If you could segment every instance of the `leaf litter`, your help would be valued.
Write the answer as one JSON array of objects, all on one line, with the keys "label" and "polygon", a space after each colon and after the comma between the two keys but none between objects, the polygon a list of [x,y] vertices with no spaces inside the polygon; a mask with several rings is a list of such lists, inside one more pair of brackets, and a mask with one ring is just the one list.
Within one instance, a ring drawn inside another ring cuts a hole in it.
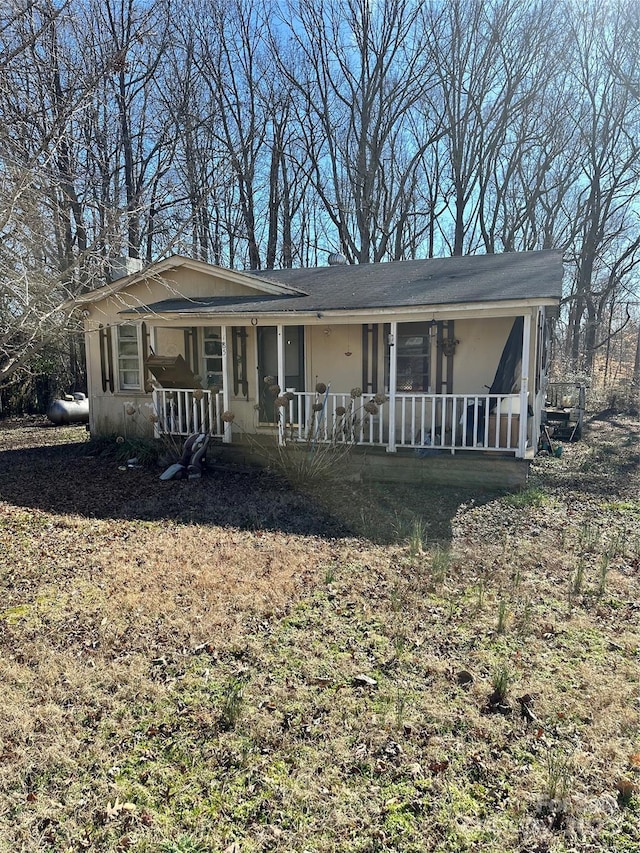
[{"label": "leaf litter", "polygon": [[[525,492],[505,496],[446,490],[335,484],[328,490],[293,491],[268,472],[225,472],[194,483],[160,484],[154,469],[126,470],[85,452],[85,434],[76,428],[47,430],[37,420],[0,423],[0,676],[5,687],[0,717],[2,850],[76,850],[409,851],[637,851],[640,720],[640,533],[639,424],[614,415],[589,420],[583,442],[567,446],[560,458],[538,457]],[[427,532],[424,548],[410,547],[412,519]]]}]

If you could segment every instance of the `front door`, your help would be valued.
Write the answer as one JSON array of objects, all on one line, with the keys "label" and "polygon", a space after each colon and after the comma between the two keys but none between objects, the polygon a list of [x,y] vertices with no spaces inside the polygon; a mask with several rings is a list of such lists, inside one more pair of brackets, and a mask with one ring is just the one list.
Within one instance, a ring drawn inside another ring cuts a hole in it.
[{"label": "front door", "polygon": [[[259,413],[261,422],[276,423],[274,400],[276,396],[270,389],[277,384],[278,370],[278,339],[276,326],[266,326],[257,328],[258,358]],[[283,330],[284,334],[284,387],[280,390],[304,391],[304,326],[285,326]],[[265,381],[265,377],[272,377],[273,381]]]}]

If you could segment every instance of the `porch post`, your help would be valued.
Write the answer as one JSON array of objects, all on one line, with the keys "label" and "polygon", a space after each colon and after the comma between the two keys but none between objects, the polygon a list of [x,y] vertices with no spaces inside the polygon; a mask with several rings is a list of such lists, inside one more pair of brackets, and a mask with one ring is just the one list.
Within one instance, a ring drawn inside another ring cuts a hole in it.
[{"label": "porch post", "polygon": [[[160,407],[164,405],[164,396],[156,385],[152,383],[152,411],[157,420],[153,423],[154,438],[160,438],[163,430],[165,429],[165,409]],[[148,325],[149,344],[150,348],[154,353],[157,353],[157,330],[155,325]],[[148,374],[143,363],[142,370],[143,375]],[[149,381],[152,382],[151,376]]]},{"label": "porch post", "polygon": [[543,361],[545,341],[544,331],[546,322],[546,313],[544,306],[538,308],[535,317],[534,361],[534,384],[531,404],[534,410],[534,414],[532,422],[532,443],[540,436],[542,410],[546,393],[547,379],[543,369]]},{"label": "porch post", "polygon": [[389,349],[389,376],[388,425],[388,443],[386,449],[388,453],[396,453],[396,404],[397,382],[397,321],[390,322],[390,331],[388,343]]},{"label": "porch post", "polygon": [[[284,328],[281,324],[277,326],[277,364],[278,370],[277,383],[281,390],[281,395],[285,390],[285,341]],[[284,444],[285,440],[285,419],[282,412],[278,407],[278,436],[279,444]]]},{"label": "porch post", "polygon": [[517,458],[524,458],[526,453],[526,449],[528,418],[528,390],[529,378],[531,329],[532,315],[531,313],[523,315],[523,336],[521,366],[520,399],[519,434]]},{"label": "porch post", "polygon": [[[230,411],[230,381],[228,367],[227,326],[223,325],[220,330],[221,336],[222,375],[223,375],[222,389],[223,401],[223,411]],[[232,443],[232,423],[223,422],[223,443]],[[210,429],[215,425],[211,424]]]}]

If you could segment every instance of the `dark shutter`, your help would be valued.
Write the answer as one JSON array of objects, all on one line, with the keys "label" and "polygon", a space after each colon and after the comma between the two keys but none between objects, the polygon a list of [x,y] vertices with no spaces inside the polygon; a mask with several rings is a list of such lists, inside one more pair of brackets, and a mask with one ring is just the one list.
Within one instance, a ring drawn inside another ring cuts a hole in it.
[{"label": "dark shutter", "polygon": [[109,390],[112,394],[114,390],[113,356],[112,337],[112,331],[110,326],[105,327],[99,326],[99,347],[102,391],[105,393]]},{"label": "dark shutter", "polygon": [[365,394],[369,393],[374,394],[380,390],[378,387],[378,352],[379,330],[378,324],[362,324],[362,389]]},{"label": "dark shutter", "polygon": [[246,347],[247,333],[245,327],[232,327],[232,335],[231,333],[232,348],[233,388],[235,396],[239,396],[240,390],[245,398],[248,398],[249,393],[247,373],[247,360]]}]

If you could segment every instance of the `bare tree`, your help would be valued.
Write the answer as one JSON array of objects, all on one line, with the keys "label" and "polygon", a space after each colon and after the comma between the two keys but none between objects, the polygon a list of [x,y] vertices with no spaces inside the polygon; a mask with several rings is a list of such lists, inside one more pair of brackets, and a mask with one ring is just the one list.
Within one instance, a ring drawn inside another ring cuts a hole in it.
[{"label": "bare tree", "polygon": [[[579,365],[582,350],[584,370],[590,371],[597,346],[598,329],[612,293],[630,279],[640,259],[640,241],[634,204],[638,196],[638,165],[640,154],[640,105],[621,82],[605,57],[618,54],[618,44],[626,38],[628,19],[623,13],[625,6],[614,8],[591,3],[580,6],[580,14],[573,15],[570,29],[575,49],[573,67],[581,104],[572,116],[582,155],[581,172],[576,188],[575,220],[576,236],[569,250],[575,264],[571,296],[568,352],[574,365]],[[638,76],[638,58],[629,55],[628,76]]]},{"label": "bare tree", "polygon": [[297,91],[303,105],[299,118],[309,160],[309,176],[327,219],[335,229],[339,246],[351,262],[379,261],[405,251],[403,236],[411,215],[407,207],[415,200],[422,157],[439,133],[439,118],[419,115],[416,111],[431,81],[422,57],[419,4],[403,0],[387,0],[375,5],[363,0],[349,0],[345,2],[303,0],[287,7],[287,19],[280,22],[272,38],[275,46],[287,40],[290,49],[273,49],[289,85]]},{"label": "bare tree", "polygon": [[379,0],[292,0],[285,6],[251,0],[78,0],[17,0],[0,10],[0,236],[0,385],[33,369],[33,354],[66,329],[59,310],[66,297],[104,281],[109,260],[120,254],[149,261],[173,248],[216,263],[253,268],[318,264],[326,251],[341,250],[352,263],[437,255],[564,247],[570,272],[565,309],[566,351],[574,365],[589,369],[598,350],[605,352],[635,294],[640,245],[636,216],[640,181],[640,8],[635,0],[608,3],[538,0],[451,0]]},{"label": "bare tree", "polygon": [[530,213],[544,187],[536,170],[549,168],[549,151],[542,155],[538,150],[545,92],[553,80],[558,58],[555,54],[554,7],[547,2],[505,2],[490,5],[480,0],[455,0],[450,4],[431,3],[425,7],[425,39],[428,57],[439,84],[428,93],[432,109],[441,111],[445,118],[445,134],[439,146],[440,178],[437,194],[450,213],[438,219],[443,243],[454,256],[477,251],[513,250],[519,246],[521,226],[531,219]]},{"label": "bare tree", "polygon": [[[0,385],[15,382],[32,373],[50,368],[38,356],[55,342],[57,354],[69,347],[69,322],[61,307],[72,295],[105,282],[105,258],[120,252],[123,244],[137,255],[145,227],[150,230],[148,214],[161,170],[153,143],[145,132],[146,113],[140,109],[135,119],[136,129],[125,142],[120,109],[112,122],[110,87],[116,82],[118,93],[122,79],[139,79],[121,51],[125,43],[119,40],[117,50],[96,41],[90,5],[82,8],[53,0],[27,0],[11,9],[0,22],[0,42],[3,59],[0,68],[0,108],[4,119],[0,134],[0,211]],[[132,26],[128,35],[139,47],[142,34]],[[156,139],[165,139],[158,123]],[[125,151],[122,169],[117,154]],[[123,221],[126,229],[124,236],[119,230]],[[125,200],[120,208],[120,187]]]},{"label": "bare tree", "polygon": [[63,22],[68,16],[66,6],[45,0],[12,7],[0,26],[0,48],[3,58],[0,68],[0,108],[4,120],[0,135],[0,160],[2,172],[0,188],[0,387],[22,379],[37,369],[37,357],[54,339],[63,340],[67,330],[59,308],[67,297],[90,282],[90,247],[84,216],[84,185],[75,172],[80,155],[76,141],[78,125],[91,95],[93,83],[73,49],[73,39],[65,38]]},{"label": "bare tree", "polygon": [[266,8],[252,0],[234,0],[221,7],[202,3],[197,9],[195,18],[196,34],[195,61],[207,89],[210,103],[211,131],[223,150],[234,184],[242,229],[234,238],[246,241],[248,267],[258,270],[262,264],[260,245],[260,219],[256,212],[258,189],[256,185],[264,152],[267,121],[262,93],[268,63],[260,58],[265,43],[266,25],[264,19]]},{"label": "bare tree", "polygon": [[163,84],[162,68],[167,49],[169,21],[169,11],[164,2],[143,3],[139,0],[106,0],[99,2],[92,2],[88,9],[91,25],[87,37],[91,42],[96,64],[106,69],[101,93],[104,103],[98,105],[97,117],[102,116],[107,124],[93,129],[97,136],[107,140],[107,162],[102,164],[109,182],[110,208],[123,210],[126,223],[126,239],[119,251],[133,258],[143,257],[150,262],[154,247],[155,216],[158,206],[158,194],[162,179],[171,166],[174,150],[174,136],[159,108],[160,100],[158,90]]}]

